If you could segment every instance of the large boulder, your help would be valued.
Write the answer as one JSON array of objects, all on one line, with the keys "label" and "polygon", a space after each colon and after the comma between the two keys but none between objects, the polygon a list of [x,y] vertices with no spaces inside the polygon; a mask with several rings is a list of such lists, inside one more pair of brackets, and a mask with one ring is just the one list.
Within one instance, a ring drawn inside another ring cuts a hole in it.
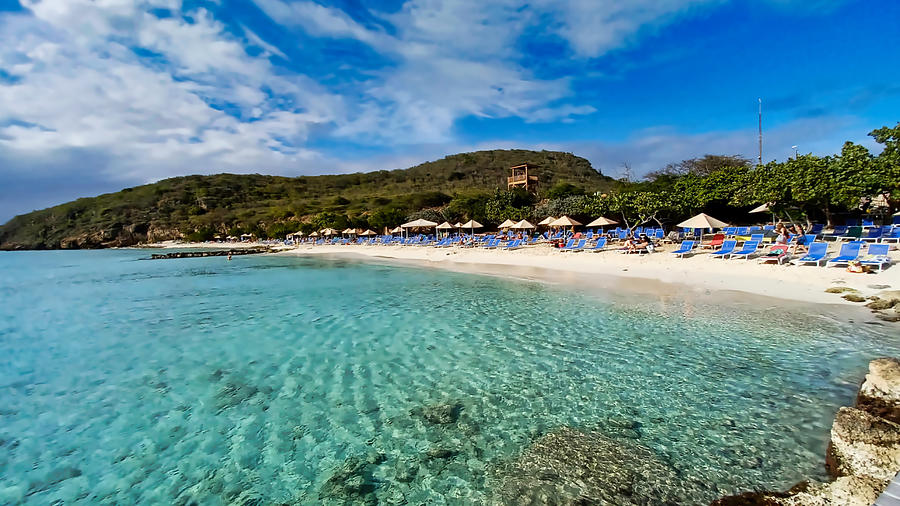
[{"label": "large boulder", "polygon": [[648,504],[696,504],[704,494],[702,489],[681,479],[676,471],[661,460],[652,450],[631,440],[616,440],[595,432],[584,432],[568,428],[561,428],[539,438],[516,459],[500,466],[494,473],[492,490],[495,504],[552,505],[613,504],[619,505]]},{"label": "large boulder", "polygon": [[849,476],[838,478],[832,482],[825,484],[812,484],[803,491],[792,496],[773,500],[773,504],[788,506],[868,506],[874,503],[882,491],[887,486],[888,481],[865,476]]},{"label": "large boulder", "polygon": [[869,371],[859,391],[856,402],[856,407],[873,415],[882,417],[893,422],[900,423],[900,360],[893,358],[880,358],[870,362]]},{"label": "large boulder", "polygon": [[831,440],[828,451],[827,462],[829,470],[833,476],[865,476],[883,480],[889,480],[900,471],[900,425],[855,408],[842,407],[836,416],[831,432]]}]

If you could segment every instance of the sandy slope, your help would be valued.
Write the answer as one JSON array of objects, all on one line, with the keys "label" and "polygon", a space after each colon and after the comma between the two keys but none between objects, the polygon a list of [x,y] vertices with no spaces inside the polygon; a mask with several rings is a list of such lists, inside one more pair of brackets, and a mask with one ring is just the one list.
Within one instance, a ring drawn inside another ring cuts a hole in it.
[{"label": "sandy slope", "polygon": [[[846,286],[858,289],[865,295],[875,294],[884,289],[876,285],[889,285],[892,290],[900,289],[900,264],[877,274],[856,274],[837,267],[759,265],[756,260],[720,259],[701,253],[682,259],[665,252],[639,256],[622,254],[616,251],[563,253],[543,244],[513,251],[409,246],[323,246],[305,245],[281,253],[287,255],[349,255],[410,261],[431,266],[524,277],[540,277],[539,270],[557,271],[561,277],[577,277],[580,281],[616,277],[676,283],[704,290],[731,290],[778,298],[821,303],[843,303],[839,295],[825,293],[825,289],[834,286]],[[892,250],[895,262],[900,261],[900,255]],[[674,246],[667,246],[666,250],[671,251]]]}]

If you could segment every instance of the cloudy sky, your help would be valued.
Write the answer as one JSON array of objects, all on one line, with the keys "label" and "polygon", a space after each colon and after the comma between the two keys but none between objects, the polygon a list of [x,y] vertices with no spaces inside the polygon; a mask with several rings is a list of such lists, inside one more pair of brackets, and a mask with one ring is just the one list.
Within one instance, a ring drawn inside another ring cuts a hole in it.
[{"label": "cloudy sky", "polygon": [[567,150],[586,157],[605,174],[620,176],[624,162],[638,175],[676,160],[709,153],[756,155],[757,96],[764,100],[765,160],[784,159],[797,144],[801,152],[826,154],[838,151],[844,139],[867,143],[867,131],[900,121],[900,68],[895,50],[900,42],[900,2],[893,0],[568,0],[406,0],[353,0],[326,2],[277,0],[0,0],[0,223],[18,213],[185,173],[250,172],[293,175],[401,168],[461,151],[512,147]]}]

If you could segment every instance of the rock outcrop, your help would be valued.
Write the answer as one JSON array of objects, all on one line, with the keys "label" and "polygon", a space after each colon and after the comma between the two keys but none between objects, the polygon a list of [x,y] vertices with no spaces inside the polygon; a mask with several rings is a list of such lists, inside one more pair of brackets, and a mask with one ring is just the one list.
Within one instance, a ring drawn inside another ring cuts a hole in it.
[{"label": "rock outcrop", "polygon": [[856,407],[871,414],[896,423],[900,423],[900,360],[893,358],[881,358],[872,361],[869,365],[869,371],[859,391],[856,401]]},{"label": "rock outcrop", "polygon": [[614,439],[595,432],[586,432],[564,427],[540,437],[516,459],[501,466],[494,472],[494,503],[500,504],[559,505],[606,504],[628,505],[637,504],[690,504],[691,498],[700,495],[696,485],[682,480],[677,472],[650,449],[634,441]]},{"label": "rock outcrop", "polygon": [[826,466],[834,481],[827,483],[803,483],[786,492],[755,492],[726,497],[713,502],[713,506],[766,505],[819,506],[835,505],[860,506],[872,504],[900,469],[900,360],[892,358],[880,358],[869,363],[869,371],[859,390],[855,407],[841,407],[836,416],[826,457]]}]

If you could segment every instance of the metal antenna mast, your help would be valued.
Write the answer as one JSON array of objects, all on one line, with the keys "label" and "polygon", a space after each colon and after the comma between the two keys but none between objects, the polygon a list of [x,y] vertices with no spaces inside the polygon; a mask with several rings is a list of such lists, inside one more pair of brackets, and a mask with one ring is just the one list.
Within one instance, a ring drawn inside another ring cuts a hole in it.
[{"label": "metal antenna mast", "polygon": [[759,107],[758,119],[759,121],[759,144],[758,165],[761,166],[762,164],[762,141],[763,143],[762,136],[762,103],[761,98],[758,99]]}]

